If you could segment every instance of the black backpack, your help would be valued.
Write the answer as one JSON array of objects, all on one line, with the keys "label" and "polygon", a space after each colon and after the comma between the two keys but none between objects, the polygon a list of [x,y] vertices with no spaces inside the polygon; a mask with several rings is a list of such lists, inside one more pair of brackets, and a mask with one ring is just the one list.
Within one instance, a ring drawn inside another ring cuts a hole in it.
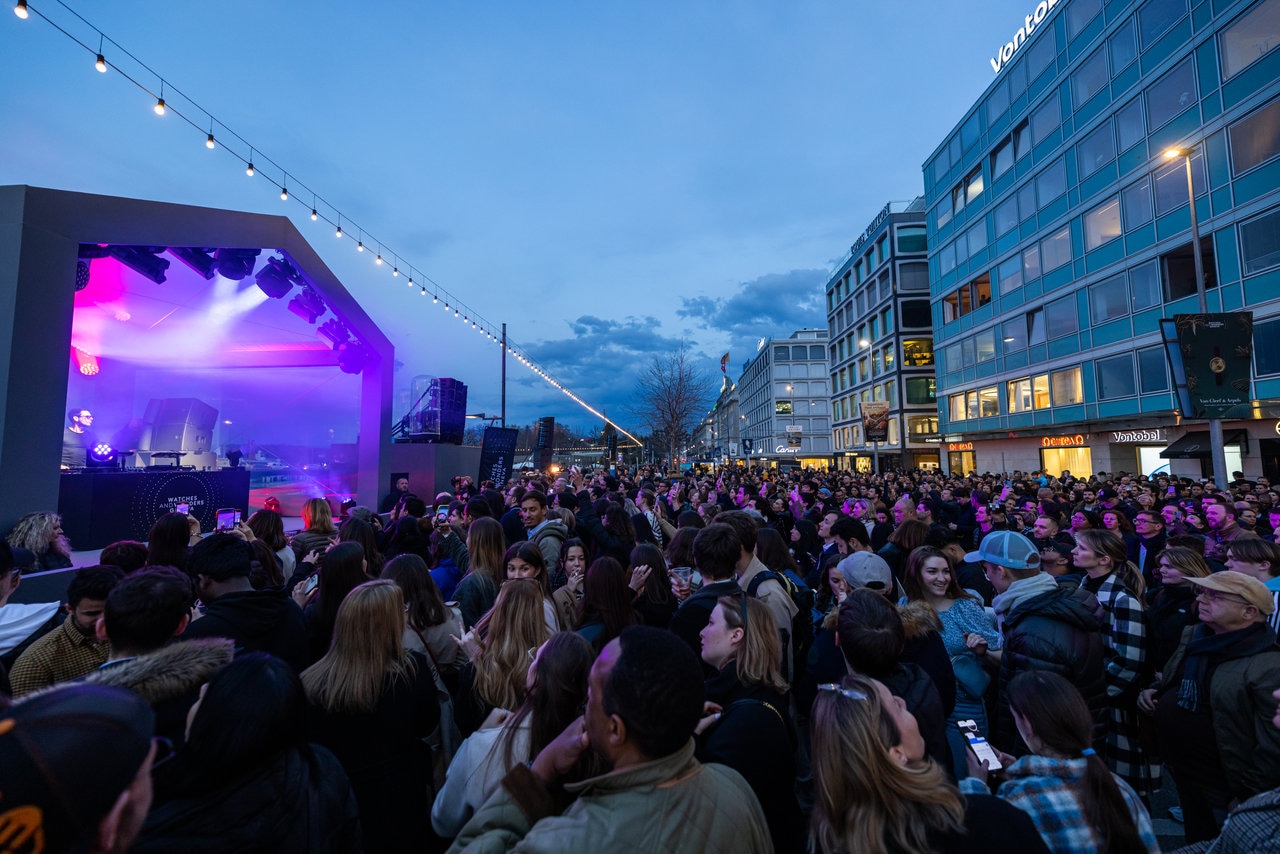
[{"label": "black backpack", "polygon": [[793,572],[785,571],[781,574],[770,570],[764,570],[753,576],[746,591],[749,596],[756,598],[759,586],[766,580],[776,580],[787,593],[797,610],[789,627],[780,627],[785,642],[789,640],[791,647],[791,661],[789,665],[789,681],[793,685],[803,676],[807,664],[808,654],[814,639],[812,615],[815,599],[812,589]]}]

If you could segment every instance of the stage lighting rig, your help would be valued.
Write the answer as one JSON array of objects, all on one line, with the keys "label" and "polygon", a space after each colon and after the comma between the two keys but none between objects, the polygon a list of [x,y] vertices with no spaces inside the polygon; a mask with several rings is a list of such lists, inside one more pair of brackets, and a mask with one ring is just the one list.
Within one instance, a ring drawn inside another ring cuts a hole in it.
[{"label": "stage lighting rig", "polygon": [[282,258],[271,257],[255,276],[256,285],[269,297],[275,299],[281,299],[291,291],[295,283],[300,283],[300,277],[294,267]]},{"label": "stage lighting rig", "polygon": [[159,253],[164,252],[167,247],[136,246],[111,245],[107,249],[107,254],[157,284],[163,284],[166,280],[170,261],[158,257]]},{"label": "stage lighting rig", "polygon": [[341,371],[351,374],[359,374],[367,364],[369,356],[368,352],[360,342],[349,341],[341,344],[335,349],[338,354],[339,366]]},{"label": "stage lighting rig", "polygon": [[237,248],[219,248],[214,251],[214,258],[218,274],[230,280],[237,281],[242,280],[252,272],[256,259],[261,253],[261,249]]},{"label": "stage lighting rig", "polygon": [[332,318],[317,328],[317,336],[331,347],[335,351],[350,339],[348,332],[336,318]]},{"label": "stage lighting rig", "polygon": [[313,290],[309,287],[304,287],[302,291],[292,299],[288,305],[290,311],[308,323],[315,324],[319,316],[323,315],[326,310],[322,298]]},{"label": "stage lighting rig", "polygon": [[213,279],[216,271],[216,263],[211,254],[215,249],[209,248],[185,247],[169,247],[168,252],[207,280]]}]

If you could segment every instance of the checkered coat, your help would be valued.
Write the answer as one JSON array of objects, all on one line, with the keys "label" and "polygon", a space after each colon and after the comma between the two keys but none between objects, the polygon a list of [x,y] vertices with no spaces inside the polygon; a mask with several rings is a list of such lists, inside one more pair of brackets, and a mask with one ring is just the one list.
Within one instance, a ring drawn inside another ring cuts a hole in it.
[{"label": "checkered coat", "polygon": [[1103,581],[1096,596],[1106,616],[1103,629],[1106,652],[1106,671],[1108,714],[1108,724],[1104,743],[1099,746],[1099,752],[1113,772],[1131,785],[1141,796],[1146,797],[1160,787],[1160,767],[1141,748],[1138,738],[1138,714],[1136,703],[1146,652],[1146,626],[1142,600],[1125,586],[1119,573],[1113,571]]}]

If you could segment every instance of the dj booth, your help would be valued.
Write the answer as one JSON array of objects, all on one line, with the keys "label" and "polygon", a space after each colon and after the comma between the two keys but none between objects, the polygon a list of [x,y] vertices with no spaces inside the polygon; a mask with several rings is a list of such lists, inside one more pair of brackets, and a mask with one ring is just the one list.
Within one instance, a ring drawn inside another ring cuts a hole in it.
[{"label": "dj booth", "polygon": [[128,539],[146,541],[152,526],[161,515],[174,511],[178,504],[189,504],[189,514],[197,518],[204,533],[213,530],[216,524],[215,513],[219,508],[236,508],[246,513],[248,509],[250,474],[247,469],[192,470],[175,468],[168,470],[129,471],[91,470],[62,473],[60,482],[59,507],[63,529],[75,550],[99,549],[115,541]]}]

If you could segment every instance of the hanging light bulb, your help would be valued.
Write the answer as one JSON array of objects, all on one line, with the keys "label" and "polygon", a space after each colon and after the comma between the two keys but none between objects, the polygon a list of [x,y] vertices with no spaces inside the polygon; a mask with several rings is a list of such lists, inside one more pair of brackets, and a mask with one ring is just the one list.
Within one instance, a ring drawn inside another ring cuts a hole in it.
[{"label": "hanging light bulb", "polygon": [[255,173],[253,162],[253,150],[251,147],[251,151],[246,170],[246,176],[253,177]]},{"label": "hanging light bulb", "polygon": [[205,144],[207,148],[211,150],[215,148],[216,144],[214,135],[211,130],[207,135],[207,139]]},{"label": "hanging light bulb", "polygon": [[438,296],[437,294],[433,294],[433,304],[437,304],[438,302]]},{"label": "hanging light bulb", "polygon": [[340,221],[340,214],[339,219],[336,230],[336,237],[341,238],[343,235],[342,229]]},{"label": "hanging light bulb", "polygon": [[314,221],[318,220],[318,215],[317,211],[314,207],[311,212],[311,220]]},{"label": "hanging light bulb", "polygon": [[374,262],[378,265],[382,265],[383,261],[381,256],[379,252]]},{"label": "hanging light bulb", "polygon": [[360,253],[364,251],[364,249],[362,241],[361,239],[358,243],[357,249]]},{"label": "hanging light bulb", "polygon": [[166,106],[164,98],[159,97],[153,109],[157,116],[163,116],[166,111]]},{"label": "hanging light bulb", "polygon": [[[409,287],[413,287],[414,283],[414,282],[411,275],[409,276],[408,283]],[[425,286],[424,289],[425,291]]]},{"label": "hanging light bulb", "polygon": [[282,201],[288,201],[288,192],[286,187],[282,184],[281,189],[280,197]]},{"label": "hanging light bulb", "polygon": [[424,285],[421,290],[421,295],[425,297],[427,293],[427,292]]},{"label": "hanging light bulb", "polygon": [[398,271],[398,267],[393,267],[393,277],[398,277],[399,275]]},{"label": "hanging light bulb", "polygon": [[18,0],[14,10],[15,15],[19,18],[25,20],[29,17],[29,12],[26,0]]}]

